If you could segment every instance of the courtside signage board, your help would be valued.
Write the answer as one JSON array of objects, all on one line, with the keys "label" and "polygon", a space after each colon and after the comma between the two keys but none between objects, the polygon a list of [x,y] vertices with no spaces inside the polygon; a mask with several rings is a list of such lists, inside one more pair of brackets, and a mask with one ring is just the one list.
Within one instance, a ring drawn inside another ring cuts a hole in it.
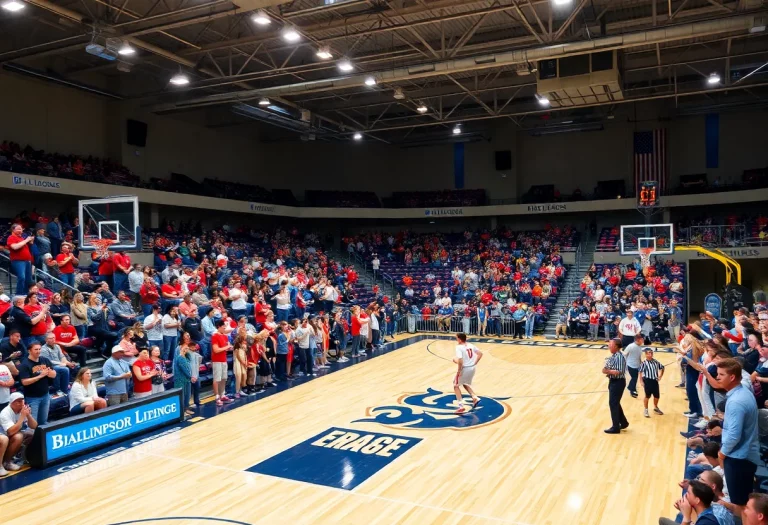
[{"label": "courtside signage board", "polygon": [[247,469],[250,472],[348,490],[353,489],[407,452],[422,439],[397,435],[333,427],[317,435]]},{"label": "courtside signage board", "polygon": [[69,418],[40,427],[36,433],[27,455],[32,465],[41,467],[69,457],[75,456],[168,424],[182,421],[181,389],[174,389],[159,395],[112,407],[85,415]]}]

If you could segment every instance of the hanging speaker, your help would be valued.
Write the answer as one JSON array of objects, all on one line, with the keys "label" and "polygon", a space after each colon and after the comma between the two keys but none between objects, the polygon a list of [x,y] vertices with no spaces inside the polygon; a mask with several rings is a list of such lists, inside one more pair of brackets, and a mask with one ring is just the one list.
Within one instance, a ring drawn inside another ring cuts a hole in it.
[{"label": "hanging speaker", "polygon": [[140,121],[128,119],[126,127],[127,133],[127,144],[139,147],[145,147],[148,127],[146,123]]},{"label": "hanging speaker", "polygon": [[508,151],[495,151],[495,163],[497,171],[510,171],[512,168],[512,156],[511,151],[507,150]]}]

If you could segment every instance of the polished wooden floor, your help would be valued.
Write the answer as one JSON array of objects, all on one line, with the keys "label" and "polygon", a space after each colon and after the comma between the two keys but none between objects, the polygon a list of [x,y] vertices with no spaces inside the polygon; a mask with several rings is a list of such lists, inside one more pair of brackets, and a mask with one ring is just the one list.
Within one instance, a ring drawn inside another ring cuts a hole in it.
[{"label": "polished wooden floor", "polygon": [[[541,525],[571,523],[595,525],[656,524],[659,515],[673,515],[673,505],[684,464],[684,441],[677,433],[685,427],[683,391],[674,387],[680,375],[673,365],[661,385],[663,416],[642,417],[642,401],[625,395],[622,402],[631,426],[619,436],[602,433],[609,424],[606,382],[600,371],[608,351],[496,344],[478,344],[486,354],[475,375],[475,388],[481,396],[508,397],[511,415],[491,425],[461,431],[393,429],[374,423],[354,423],[371,406],[393,404],[402,393],[425,391],[429,386],[449,393],[455,364],[449,362],[455,344],[448,341],[421,342],[193,425],[184,430],[1,496],[2,522],[8,525],[54,524],[103,525],[150,518],[195,516],[234,520],[252,524],[443,524],[486,525],[500,523]],[[252,473],[244,470],[333,426],[420,437],[423,441],[351,492]],[[675,360],[672,354],[656,355],[664,365]],[[192,519],[175,523],[204,524]]]}]

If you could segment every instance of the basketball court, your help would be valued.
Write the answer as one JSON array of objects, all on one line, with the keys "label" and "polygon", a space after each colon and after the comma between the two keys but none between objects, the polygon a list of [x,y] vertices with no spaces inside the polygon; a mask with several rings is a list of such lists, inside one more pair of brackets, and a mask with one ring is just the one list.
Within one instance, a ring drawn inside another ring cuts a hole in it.
[{"label": "basketball court", "polygon": [[6,494],[0,499],[5,524],[50,523],[88,525],[127,523],[301,523],[524,524],[649,524],[662,515],[674,515],[673,502],[683,473],[685,444],[677,432],[685,427],[683,391],[673,388],[680,376],[672,354],[659,351],[656,358],[669,367],[660,387],[663,416],[642,417],[642,400],[625,395],[622,402],[631,426],[619,436],[605,435],[602,430],[610,425],[606,381],[600,372],[608,352],[602,346],[541,341],[474,343],[485,352],[473,385],[483,400],[476,411],[457,417],[452,390],[454,340],[400,336],[402,347],[263,399],[218,411],[206,406],[211,416],[161,437],[55,475]]}]

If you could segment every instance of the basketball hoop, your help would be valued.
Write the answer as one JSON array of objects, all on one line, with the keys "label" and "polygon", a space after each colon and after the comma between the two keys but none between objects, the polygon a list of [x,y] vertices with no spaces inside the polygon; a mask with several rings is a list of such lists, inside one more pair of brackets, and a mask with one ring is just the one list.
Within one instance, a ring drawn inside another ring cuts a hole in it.
[{"label": "basketball hoop", "polygon": [[103,238],[101,239],[93,239],[90,243],[93,248],[96,255],[100,258],[104,257],[108,252],[110,246],[116,243],[114,239]]},{"label": "basketball hoop", "polygon": [[651,257],[655,250],[654,247],[648,247],[646,248],[640,248],[639,251],[640,259],[642,268],[645,269],[649,267],[651,263]]}]

